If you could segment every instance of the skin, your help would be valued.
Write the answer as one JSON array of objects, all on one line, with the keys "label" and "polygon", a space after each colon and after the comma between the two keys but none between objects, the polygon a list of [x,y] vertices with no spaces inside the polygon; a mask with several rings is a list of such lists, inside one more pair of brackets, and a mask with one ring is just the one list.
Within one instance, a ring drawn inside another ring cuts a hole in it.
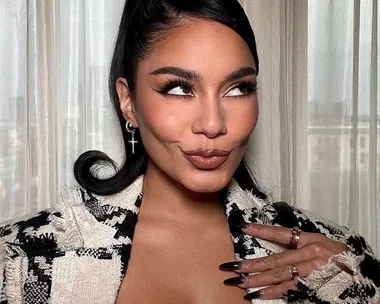
[{"label": "skin", "polygon": [[[218,199],[218,191],[227,185],[244,155],[249,137],[256,125],[258,114],[256,90],[250,91],[240,84],[247,81],[256,83],[256,67],[252,54],[243,39],[231,29],[219,23],[204,20],[186,19],[154,47],[150,55],[138,64],[135,96],[130,93],[126,79],[118,78],[116,85],[122,112],[135,128],[139,128],[144,146],[149,156],[147,171],[144,177],[143,199],[131,254],[127,277],[128,284],[122,283],[118,303],[128,298],[128,303],[148,303],[154,299],[156,303],[243,303],[244,290],[235,287],[225,286],[221,283],[230,276],[217,268],[219,264],[235,258],[224,213]],[[225,162],[214,170],[202,170],[192,165],[182,152],[199,148],[231,151]],[[258,286],[268,285],[265,279],[255,280],[270,275],[271,268],[261,267],[261,273],[238,287],[244,288],[254,284]],[[318,266],[313,261],[317,256],[309,251],[302,252],[295,250],[298,260],[293,263],[312,263],[313,270]],[[165,94],[158,92],[167,81],[175,79],[188,82],[190,86],[176,86]],[[198,77],[190,80],[173,74],[173,69],[162,72],[164,67],[174,67],[190,71]],[[263,227],[259,229],[249,228],[246,233],[271,240],[270,227]],[[242,271],[249,272],[260,264],[248,260]],[[291,286],[287,283],[281,291],[265,297],[280,297]],[[327,256],[342,250],[339,242]],[[229,76],[247,70],[252,71],[233,79]],[[318,241],[325,245],[334,242],[318,236]],[[272,284],[290,281],[284,276]],[[282,240],[286,244],[289,240],[289,232],[287,228],[287,237]],[[149,289],[148,293],[140,289],[141,285]],[[289,265],[289,258],[284,260]]]}]

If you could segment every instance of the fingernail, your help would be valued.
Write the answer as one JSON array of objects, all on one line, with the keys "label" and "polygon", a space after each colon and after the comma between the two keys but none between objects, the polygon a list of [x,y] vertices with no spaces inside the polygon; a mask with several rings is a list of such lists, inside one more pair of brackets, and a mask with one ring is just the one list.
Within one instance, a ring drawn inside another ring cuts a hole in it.
[{"label": "fingernail", "polygon": [[246,229],[251,227],[252,225],[252,223],[244,222],[242,223],[240,224],[242,225],[240,225],[242,229]]},{"label": "fingernail", "polygon": [[262,290],[257,290],[257,291],[250,293],[246,294],[243,298],[245,300],[251,300],[260,298],[263,294]]},{"label": "fingernail", "polygon": [[237,285],[242,284],[245,282],[245,277],[239,276],[240,277],[235,277],[229,278],[225,280],[224,279],[224,284],[226,285],[233,286]]},{"label": "fingernail", "polygon": [[243,267],[243,263],[242,262],[234,261],[235,262],[230,262],[224,263],[220,265],[219,264],[219,269],[222,270],[232,271],[235,270],[239,270]]},{"label": "fingernail", "polygon": [[252,223],[247,222],[239,220],[233,219],[235,218],[230,218],[229,221],[229,223],[233,226],[243,229],[250,228],[252,225]]}]

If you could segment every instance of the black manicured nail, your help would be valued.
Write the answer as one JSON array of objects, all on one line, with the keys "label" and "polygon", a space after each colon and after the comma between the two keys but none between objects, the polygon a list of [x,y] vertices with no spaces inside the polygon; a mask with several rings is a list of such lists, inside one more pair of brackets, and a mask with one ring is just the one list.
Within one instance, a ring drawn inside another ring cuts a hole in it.
[{"label": "black manicured nail", "polygon": [[234,286],[241,284],[243,284],[245,281],[245,277],[239,276],[240,277],[235,277],[229,278],[225,280],[224,279],[224,283],[225,285]]},{"label": "black manicured nail", "polygon": [[237,270],[241,269],[243,267],[243,263],[242,262],[234,261],[235,262],[230,262],[224,263],[220,265],[219,264],[219,269],[224,270],[230,271]]},{"label": "black manicured nail", "polygon": [[245,300],[251,300],[260,298],[263,294],[261,290],[257,290],[257,291],[250,293],[246,294],[243,298]]},{"label": "black manicured nail", "polygon": [[252,223],[244,222],[242,223],[241,223],[240,227],[244,229],[249,228],[252,226]]}]

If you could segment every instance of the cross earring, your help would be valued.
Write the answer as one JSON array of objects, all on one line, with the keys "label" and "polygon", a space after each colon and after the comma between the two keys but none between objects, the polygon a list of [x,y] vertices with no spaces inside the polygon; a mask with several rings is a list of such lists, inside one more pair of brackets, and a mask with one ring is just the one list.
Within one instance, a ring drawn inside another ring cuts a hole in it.
[{"label": "cross earring", "polygon": [[126,122],[126,128],[127,132],[131,134],[132,138],[128,143],[130,143],[132,146],[132,154],[134,154],[135,150],[135,144],[139,142],[137,141],[136,141],[134,137],[135,133],[135,129],[134,129],[132,124],[128,119]]}]

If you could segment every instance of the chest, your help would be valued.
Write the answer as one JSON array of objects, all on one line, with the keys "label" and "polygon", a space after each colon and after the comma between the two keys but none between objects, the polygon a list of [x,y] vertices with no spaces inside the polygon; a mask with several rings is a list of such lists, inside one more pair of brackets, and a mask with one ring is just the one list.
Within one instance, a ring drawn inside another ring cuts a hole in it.
[{"label": "chest", "polygon": [[163,229],[149,229],[139,226],[136,230],[127,272],[120,288],[117,303],[126,303],[130,304],[141,303],[160,303],[171,304],[182,303],[197,304],[246,303],[243,299],[245,291],[237,287],[225,286],[222,281],[236,274],[221,271],[218,267],[221,263],[235,259],[233,247],[227,227],[218,228],[210,227],[199,229],[194,233],[187,233],[186,229],[168,233]]}]

